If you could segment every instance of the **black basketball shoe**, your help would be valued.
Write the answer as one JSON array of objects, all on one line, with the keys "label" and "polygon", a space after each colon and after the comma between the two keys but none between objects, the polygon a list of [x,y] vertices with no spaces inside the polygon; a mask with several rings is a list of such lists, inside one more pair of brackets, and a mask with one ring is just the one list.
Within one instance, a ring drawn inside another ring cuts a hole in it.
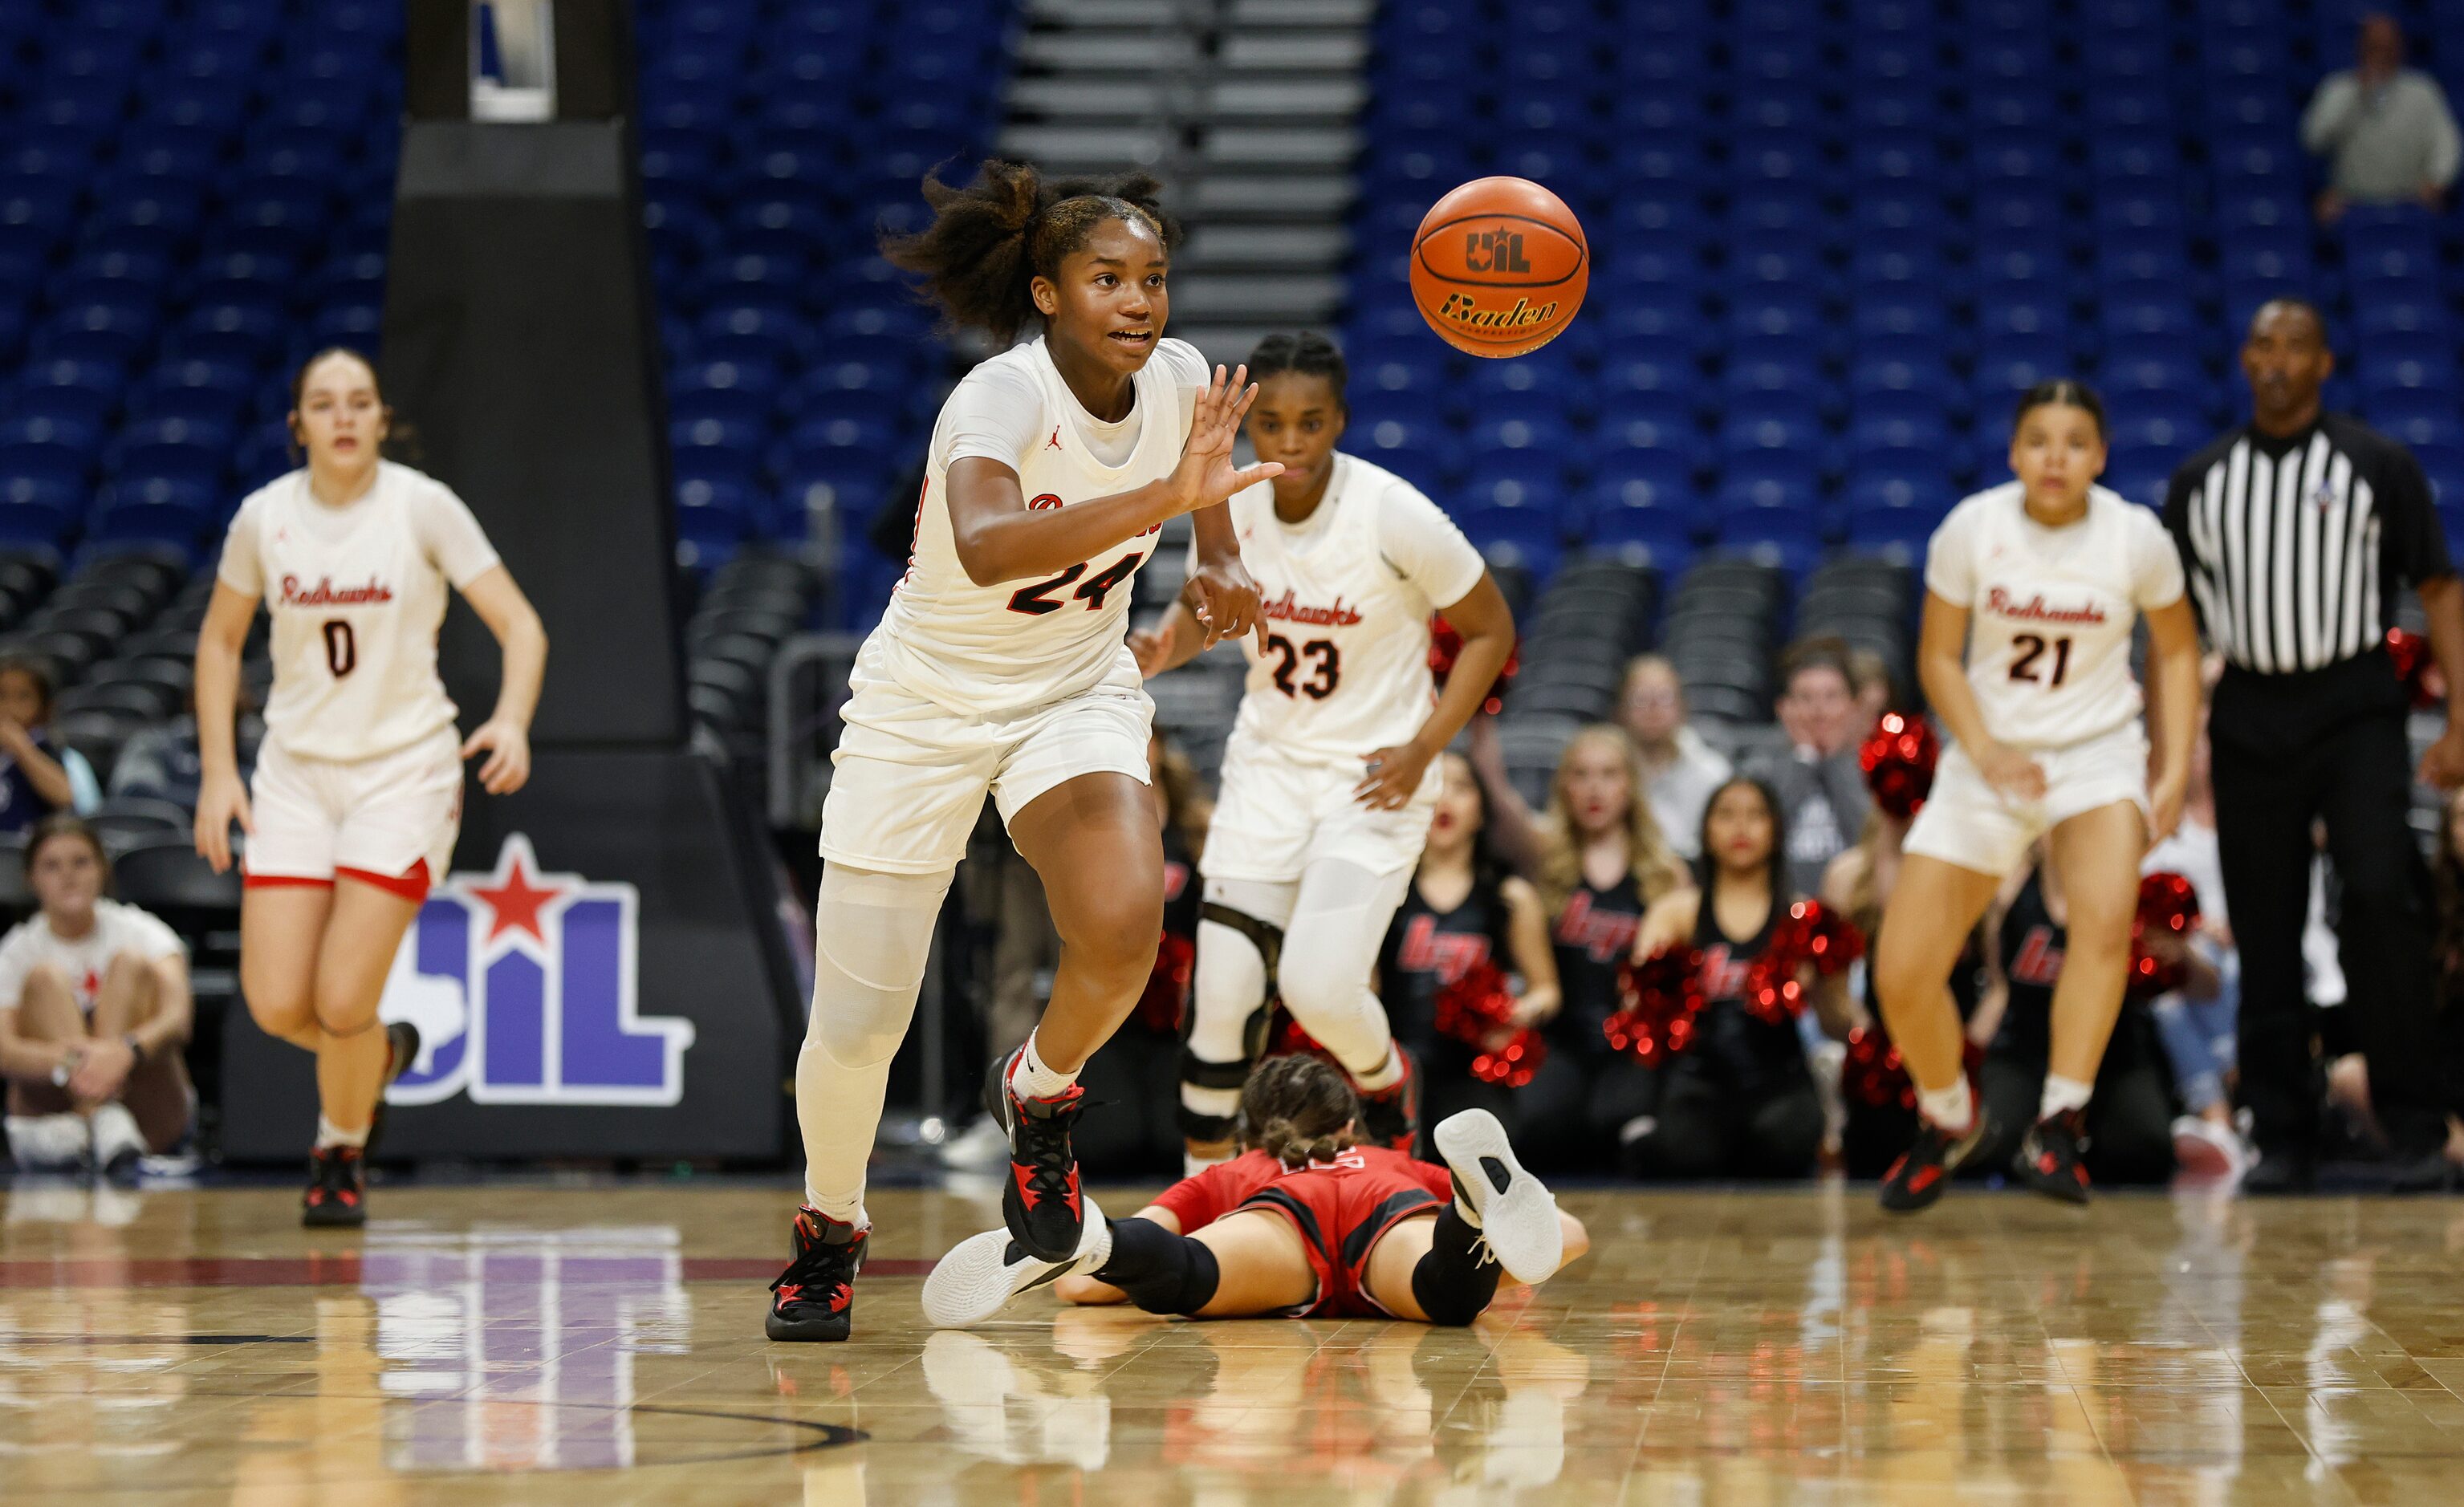
[{"label": "black basketball shoe", "polygon": [[1915,1212],[1931,1206],[1941,1196],[1951,1177],[1982,1140],[1986,1122],[1981,1103],[1972,1112],[1969,1128],[1955,1135],[1921,1115],[1916,1142],[1886,1171],[1878,1195],[1881,1207],[1891,1212]]},{"label": "black basketball shoe", "polygon": [[1391,1046],[1403,1074],[1396,1082],[1375,1092],[1355,1087],[1364,1141],[1411,1155],[1419,1128],[1420,1085],[1411,1056],[1397,1043]]},{"label": "black basketball shoe", "polygon": [[362,1147],[337,1146],[312,1150],[309,1184],[303,1194],[302,1225],[311,1228],[356,1228],[365,1224],[365,1164]]},{"label": "black basketball shoe", "polygon": [[388,1059],[363,1147],[363,1157],[372,1156],[385,1122],[386,1106],[385,1092],[411,1064],[418,1055],[422,1040],[418,1027],[407,1021],[388,1022],[385,1027],[388,1052]]},{"label": "black basketball shoe", "polygon": [[791,1342],[845,1342],[851,1333],[852,1283],[864,1260],[869,1233],[803,1206],[794,1220],[791,1262],[772,1286],[774,1298],[764,1327],[769,1340]]},{"label": "black basketball shoe", "polygon": [[1074,1083],[1060,1096],[1042,1100],[1023,1098],[1010,1084],[1012,1071],[1024,1047],[994,1062],[985,1089],[985,1107],[1009,1139],[1011,1178],[1003,1185],[1002,1205],[1005,1227],[1028,1254],[1040,1260],[1060,1263],[1073,1259],[1083,1235],[1084,1206],[1070,1131],[1085,1106],[1085,1089]]},{"label": "black basketball shoe", "polygon": [[2013,1168],[2029,1188],[2061,1201],[2084,1205],[2090,1198],[2090,1177],[2081,1158],[2086,1140],[2083,1112],[2075,1108],[2040,1120],[2031,1127],[2014,1157]]}]

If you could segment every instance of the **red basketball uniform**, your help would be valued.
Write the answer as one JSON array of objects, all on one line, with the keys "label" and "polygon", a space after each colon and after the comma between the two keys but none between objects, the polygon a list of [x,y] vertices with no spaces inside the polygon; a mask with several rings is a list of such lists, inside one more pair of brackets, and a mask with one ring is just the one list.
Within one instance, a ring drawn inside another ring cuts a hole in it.
[{"label": "red basketball uniform", "polygon": [[1433,1211],[1453,1196],[1452,1174],[1446,1167],[1420,1162],[1384,1147],[1355,1147],[1328,1161],[1289,1169],[1263,1150],[1252,1150],[1180,1182],[1157,1196],[1154,1203],[1174,1212],[1186,1235],[1239,1209],[1265,1209],[1282,1216],[1300,1236],[1317,1283],[1314,1300],[1290,1312],[1297,1317],[1391,1317],[1367,1294],[1364,1284],[1369,1256],[1381,1236],[1404,1218]]}]

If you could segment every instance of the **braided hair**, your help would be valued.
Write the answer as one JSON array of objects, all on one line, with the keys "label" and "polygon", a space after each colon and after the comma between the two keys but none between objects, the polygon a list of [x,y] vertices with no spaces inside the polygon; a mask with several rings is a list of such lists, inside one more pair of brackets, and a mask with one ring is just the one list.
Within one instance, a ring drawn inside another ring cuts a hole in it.
[{"label": "braided hair", "polygon": [[1046,183],[1032,164],[997,159],[984,161],[971,182],[956,187],[928,173],[920,188],[935,216],[915,234],[884,236],[881,252],[892,265],[920,278],[919,294],[940,308],[947,328],[982,330],[1002,345],[1010,344],[1030,319],[1041,317],[1031,292],[1034,277],[1054,278],[1064,259],[1084,248],[1097,225],[1115,220],[1146,228],[1169,252],[1181,241],[1180,227],[1159,203],[1160,182],[1146,173]]},{"label": "braided hair", "polygon": [[1240,1142],[1244,1148],[1264,1149],[1287,1168],[1329,1160],[1356,1143],[1357,1099],[1342,1073],[1316,1056],[1292,1055],[1267,1059],[1252,1072],[1242,1091],[1238,1123]]},{"label": "braided hair", "polygon": [[1340,350],[1326,335],[1312,331],[1272,333],[1263,339],[1250,355],[1247,364],[1251,381],[1260,382],[1283,373],[1323,377],[1335,396],[1337,404],[1348,416],[1348,365]]}]

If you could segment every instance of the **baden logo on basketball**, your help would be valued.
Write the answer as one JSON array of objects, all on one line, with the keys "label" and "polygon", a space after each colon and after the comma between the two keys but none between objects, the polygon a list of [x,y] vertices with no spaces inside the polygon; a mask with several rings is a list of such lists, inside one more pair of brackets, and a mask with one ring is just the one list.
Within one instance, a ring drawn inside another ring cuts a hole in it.
[{"label": "baden logo on basketball", "polygon": [[1468,182],[1444,196],[1428,211],[1414,238],[1409,276],[1415,301],[1433,329],[1454,347],[1481,357],[1509,357],[1534,350],[1558,335],[1578,310],[1588,286],[1589,251],[1582,229],[1571,210],[1550,190],[1521,178],[1496,177]]}]

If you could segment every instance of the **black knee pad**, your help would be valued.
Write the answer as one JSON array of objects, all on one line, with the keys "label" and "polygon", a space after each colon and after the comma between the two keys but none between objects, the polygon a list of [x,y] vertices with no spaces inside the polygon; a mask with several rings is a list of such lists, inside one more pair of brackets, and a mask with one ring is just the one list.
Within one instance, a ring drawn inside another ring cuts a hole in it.
[{"label": "black knee pad", "polygon": [[[1219,1063],[1200,1059],[1184,1044],[1179,1055],[1178,1080],[1181,1085],[1208,1089],[1238,1091],[1243,1086],[1256,1059],[1254,1055],[1237,1062]],[[1237,1126],[1234,1116],[1202,1114],[1188,1107],[1184,1102],[1177,1110],[1178,1128],[1186,1140],[1209,1144],[1230,1141],[1235,1138]]]},{"label": "black knee pad", "polygon": [[1220,1284],[1220,1266],[1211,1250],[1198,1241],[1174,1234],[1150,1221],[1132,1217],[1111,1225],[1112,1252],[1107,1263],[1094,1274],[1097,1279],[1117,1287],[1141,1310],[1159,1315],[1194,1315],[1212,1300]]}]

